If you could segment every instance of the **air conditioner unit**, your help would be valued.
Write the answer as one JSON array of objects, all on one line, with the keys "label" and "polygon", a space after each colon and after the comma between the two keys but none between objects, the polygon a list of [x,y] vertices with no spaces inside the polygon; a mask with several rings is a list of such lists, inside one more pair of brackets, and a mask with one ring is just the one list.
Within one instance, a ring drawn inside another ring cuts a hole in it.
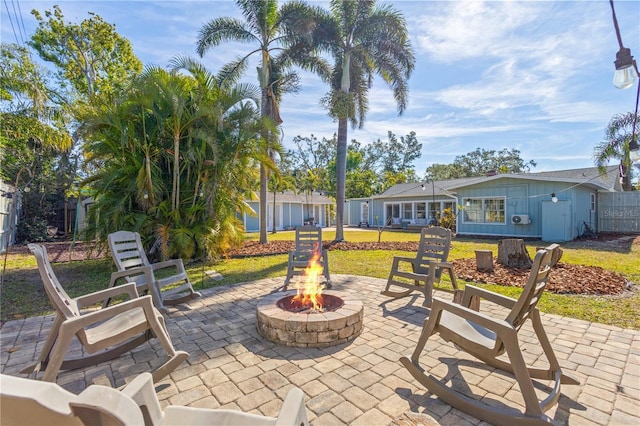
[{"label": "air conditioner unit", "polygon": [[511,222],[512,224],[521,225],[530,224],[531,222],[529,216],[525,214],[515,214],[511,216]]}]

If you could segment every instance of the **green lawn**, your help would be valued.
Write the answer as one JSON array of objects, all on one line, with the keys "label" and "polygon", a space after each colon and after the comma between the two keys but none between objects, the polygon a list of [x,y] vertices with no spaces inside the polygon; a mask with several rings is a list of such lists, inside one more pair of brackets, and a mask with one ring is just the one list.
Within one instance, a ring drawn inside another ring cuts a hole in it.
[{"label": "green lawn", "polygon": [[[559,315],[640,330],[640,317],[637,313],[640,302],[640,292],[618,296],[594,296],[545,294],[539,305],[542,311]],[[34,258],[30,255],[9,254],[7,264],[7,269],[2,290],[0,317],[2,321],[47,313],[51,310],[38,275]],[[285,276],[287,264],[287,255],[275,255],[262,257],[224,260],[213,264],[204,265],[198,261],[187,265],[187,269],[196,289],[203,289],[218,285],[226,285],[270,277]],[[640,268],[637,263],[640,258],[640,245],[596,250],[584,248],[580,242],[561,244],[564,254],[561,262],[601,267],[620,273],[636,284],[640,283]],[[72,297],[106,287],[114,267],[109,259],[53,264],[54,269],[64,287]],[[350,274],[386,278],[390,269],[393,256],[411,254],[406,252],[377,250],[373,251],[335,251],[329,251],[329,263],[332,274]],[[474,257],[474,250],[487,249],[497,253],[497,240],[462,239],[454,238],[449,259]],[[353,242],[378,241],[377,230],[347,230],[344,239]],[[384,231],[381,236],[381,241],[418,241],[419,233]],[[476,284],[516,298],[520,290],[516,288],[487,284]],[[294,232],[279,232],[268,236],[270,240],[293,240]],[[204,276],[204,270],[215,269],[223,275],[223,281],[214,281]],[[533,256],[536,245],[544,245],[538,241],[531,241],[526,244]],[[322,233],[324,241],[333,240],[335,233],[328,230]],[[257,234],[249,234],[247,238],[251,240],[257,239]]]}]

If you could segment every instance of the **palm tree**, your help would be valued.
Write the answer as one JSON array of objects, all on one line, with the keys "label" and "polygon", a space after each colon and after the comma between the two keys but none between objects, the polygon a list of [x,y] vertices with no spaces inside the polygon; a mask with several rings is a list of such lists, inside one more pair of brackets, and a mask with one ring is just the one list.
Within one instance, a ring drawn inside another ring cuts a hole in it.
[{"label": "palm tree", "polygon": [[630,157],[629,145],[631,141],[633,126],[636,123],[636,129],[635,134],[637,135],[640,130],[638,125],[634,119],[635,115],[631,112],[624,114],[618,114],[612,117],[605,131],[605,138],[595,147],[593,156],[595,165],[599,167],[603,173],[611,159],[619,160],[624,172],[622,179],[623,190],[628,191],[634,190],[632,182],[632,177],[634,171]]},{"label": "palm tree", "polygon": [[407,82],[414,67],[415,59],[409,42],[405,19],[399,12],[389,6],[376,6],[375,0],[331,0],[330,12],[319,16],[314,40],[319,43],[318,47],[328,50],[334,58],[334,66],[331,81],[331,91],[325,99],[330,115],[338,120],[338,128],[336,166],[336,241],[342,241],[344,237],[343,231],[347,151],[347,124],[349,120],[353,126],[362,127],[368,110],[368,92],[372,84],[374,75],[378,75],[391,87],[400,115],[406,109],[408,98]]},{"label": "palm tree", "polygon": [[[219,79],[188,58],[178,58],[172,62],[174,70],[149,69],[136,83],[125,99],[97,110],[86,122],[87,151],[93,155],[89,160],[97,165],[97,172],[89,179],[97,190],[95,207],[90,212],[93,220],[88,231],[103,237],[117,229],[131,229],[149,237],[148,243],[159,242],[164,254],[189,258],[199,254],[205,247],[208,255],[224,251],[239,240],[241,225],[235,214],[243,209],[248,179],[246,170],[253,168],[257,157],[255,136],[258,125],[256,90],[249,85],[219,85]],[[169,95],[173,96],[175,105],[168,105]],[[179,152],[178,164],[174,157]]]},{"label": "palm tree", "polygon": [[[223,67],[222,73],[234,79],[246,70],[249,58],[254,54],[260,54],[260,65],[258,71],[258,76],[261,92],[260,114],[264,118],[269,118],[278,126],[282,121],[279,115],[279,100],[287,82],[296,83],[296,75],[287,71],[288,67],[294,64],[310,70],[321,68],[324,62],[314,57],[308,49],[308,45],[300,40],[291,26],[285,27],[283,16],[297,16],[295,12],[286,12],[299,8],[300,4],[293,2],[278,10],[277,0],[235,0],[244,18],[244,22],[237,19],[224,17],[215,19],[204,25],[200,30],[196,50],[201,57],[210,49],[226,41],[253,43],[258,47]],[[266,204],[269,172],[271,151],[276,139],[273,125],[261,130],[262,138],[266,142],[264,160],[260,165],[260,243],[267,243],[267,225]],[[278,55],[274,56],[274,51],[278,51]]]}]

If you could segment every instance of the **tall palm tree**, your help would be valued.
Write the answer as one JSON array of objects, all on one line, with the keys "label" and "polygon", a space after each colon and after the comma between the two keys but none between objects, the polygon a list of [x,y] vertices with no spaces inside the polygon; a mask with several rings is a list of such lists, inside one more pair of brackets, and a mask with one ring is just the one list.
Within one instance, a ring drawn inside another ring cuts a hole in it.
[{"label": "tall palm tree", "polygon": [[[625,114],[618,114],[612,117],[605,131],[605,138],[595,147],[593,157],[595,165],[598,166],[603,172],[611,159],[619,160],[624,170],[622,181],[623,190],[628,191],[634,190],[632,182],[632,176],[634,173],[633,165],[630,158],[630,154],[629,145],[631,141],[633,126],[635,122],[634,117],[634,113],[629,112]],[[636,122],[636,136],[640,131],[640,127]]]},{"label": "tall palm tree", "polygon": [[375,0],[331,0],[330,12],[319,16],[314,39],[321,48],[328,50],[334,58],[334,66],[331,81],[331,91],[325,99],[330,115],[338,120],[338,127],[336,165],[336,242],[344,239],[343,229],[346,173],[348,120],[354,126],[362,127],[368,110],[368,93],[375,75],[380,76],[391,88],[398,107],[398,113],[402,114],[407,107],[408,95],[407,82],[414,67],[415,59],[409,40],[406,24],[403,16],[390,6],[377,6]]},{"label": "tall palm tree", "polygon": [[[258,71],[258,76],[261,92],[260,114],[264,118],[269,118],[278,126],[282,121],[279,115],[279,99],[285,81],[296,82],[295,74],[285,71],[294,64],[313,71],[325,63],[311,55],[307,45],[301,41],[291,27],[285,28],[283,17],[289,14],[288,10],[299,7],[299,3],[293,2],[278,10],[277,0],[235,0],[244,17],[244,21],[237,19],[225,17],[214,19],[202,27],[199,34],[196,50],[201,57],[209,50],[226,41],[253,43],[256,47],[245,55],[241,56],[223,68],[222,73],[234,78],[246,70],[249,58],[254,54],[260,55],[260,65]],[[276,139],[274,128],[268,127],[261,132],[266,144],[265,160],[260,165],[260,243],[267,243],[267,226],[266,203],[268,187],[269,163],[269,152]]]}]

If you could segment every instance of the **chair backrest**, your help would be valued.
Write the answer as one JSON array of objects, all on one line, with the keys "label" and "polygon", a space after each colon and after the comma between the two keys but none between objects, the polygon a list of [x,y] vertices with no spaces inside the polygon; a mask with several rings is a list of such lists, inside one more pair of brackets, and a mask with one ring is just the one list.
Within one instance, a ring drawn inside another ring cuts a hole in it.
[{"label": "chair backrest", "polygon": [[38,265],[38,269],[46,292],[50,301],[58,314],[65,318],[70,318],[80,316],[77,305],[73,301],[68,295],[60,284],[53,270],[49,261],[47,251],[45,247],[41,245],[32,243],[27,246],[35,257]]},{"label": "chair backrest", "polygon": [[296,228],[295,251],[297,257],[311,257],[315,251],[322,252],[322,229],[313,225],[306,225],[304,226],[300,226]]},{"label": "chair backrest", "polygon": [[559,248],[559,244],[553,244],[548,247],[537,252],[529,276],[522,293],[506,319],[516,330],[519,330],[539,301],[546,286],[550,271],[552,266],[554,252]]},{"label": "chair backrest", "polygon": [[137,232],[123,231],[118,231],[108,235],[108,242],[115,264],[119,271],[124,271],[137,267],[150,265],[142,244],[140,236]]},{"label": "chair backrest", "polygon": [[0,378],[0,424],[5,425],[82,425],[81,421],[72,413],[69,404],[76,396],[54,383],[27,379],[2,374]]},{"label": "chair backrest", "polygon": [[[427,273],[430,261],[435,261],[446,262],[449,254],[451,242],[451,230],[441,227],[426,227],[422,229],[415,265],[415,272],[422,273]],[[439,277],[439,269],[436,276]]]}]

